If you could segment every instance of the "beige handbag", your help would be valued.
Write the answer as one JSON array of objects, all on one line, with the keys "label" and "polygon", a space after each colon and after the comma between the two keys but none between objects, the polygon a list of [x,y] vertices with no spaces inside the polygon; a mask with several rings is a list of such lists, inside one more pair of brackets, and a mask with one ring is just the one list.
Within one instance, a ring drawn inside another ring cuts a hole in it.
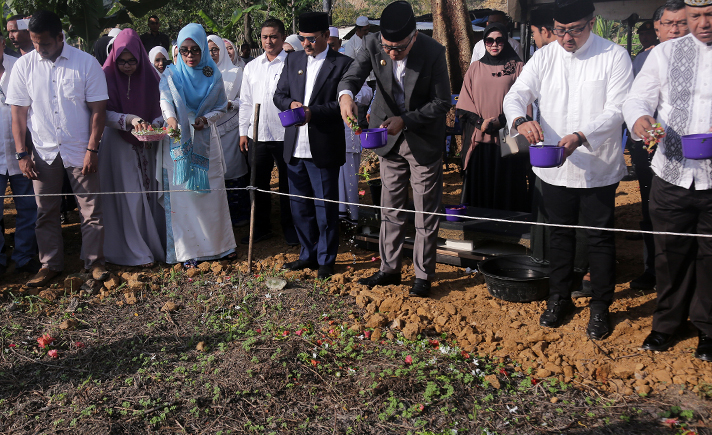
[{"label": "beige handbag", "polygon": [[515,137],[511,137],[509,134],[509,128],[506,127],[499,130],[499,135],[501,154],[502,157],[507,157],[522,153],[529,153],[529,145],[530,145],[525,136],[520,134]]}]

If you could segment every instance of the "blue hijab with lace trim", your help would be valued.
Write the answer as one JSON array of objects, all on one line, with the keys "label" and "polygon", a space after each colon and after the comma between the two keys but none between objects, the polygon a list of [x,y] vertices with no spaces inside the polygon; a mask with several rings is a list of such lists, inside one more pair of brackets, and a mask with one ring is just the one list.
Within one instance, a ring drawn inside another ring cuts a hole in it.
[{"label": "blue hijab with lace trim", "polygon": [[189,39],[196,43],[201,50],[201,59],[196,67],[188,67],[179,53],[176,63],[168,67],[161,82],[161,98],[173,102],[181,131],[181,142],[171,141],[171,156],[174,163],[173,183],[177,185],[186,183],[186,189],[201,191],[208,191],[210,187],[208,178],[210,141],[212,130],[212,126],[207,126],[201,130],[195,130],[192,125],[196,118],[211,112],[227,112],[227,101],[221,74],[209,53],[206,34],[202,26],[193,22],[184,27],[177,36],[179,48],[185,40]]}]

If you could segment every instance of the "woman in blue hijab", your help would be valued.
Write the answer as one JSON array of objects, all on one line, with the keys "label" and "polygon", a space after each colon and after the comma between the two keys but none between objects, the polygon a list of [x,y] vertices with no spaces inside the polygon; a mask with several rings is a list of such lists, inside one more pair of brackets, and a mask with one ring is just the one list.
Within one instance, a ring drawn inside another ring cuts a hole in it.
[{"label": "woman in blue hijab", "polygon": [[166,69],[160,81],[161,109],[169,127],[180,131],[179,137],[167,138],[162,142],[162,180],[164,189],[177,192],[166,193],[163,198],[166,214],[167,236],[167,263],[183,262],[187,268],[195,267],[198,262],[233,256],[236,245],[230,219],[224,181],[224,163],[222,149],[215,122],[227,112],[227,100],[220,72],[209,53],[206,33],[200,24],[192,23],[182,29],[178,36],[179,54],[175,63]]}]

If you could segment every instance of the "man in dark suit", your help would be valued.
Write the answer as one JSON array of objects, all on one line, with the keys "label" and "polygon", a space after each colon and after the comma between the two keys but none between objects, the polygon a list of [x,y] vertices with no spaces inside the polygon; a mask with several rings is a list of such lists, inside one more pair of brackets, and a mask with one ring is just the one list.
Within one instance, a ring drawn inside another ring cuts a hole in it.
[{"label": "man in dark suit", "polygon": [[[451,106],[451,96],[444,47],[428,36],[417,32],[413,11],[409,3],[397,0],[386,7],[381,16],[381,32],[367,35],[362,49],[339,85],[339,99],[342,118],[355,117],[357,109],[352,99],[371,72],[375,72],[377,87],[376,96],[372,107],[369,126],[388,128],[388,144],[376,151],[380,158],[380,171],[382,183],[381,206],[404,209],[408,198],[408,185],[412,185],[414,205],[417,212],[438,212],[442,195],[442,156],[445,140],[446,115]],[[400,270],[407,212],[383,209],[379,243],[381,262],[380,270],[370,277],[358,281],[369,286],[396,284],[401,282]],[[415,213],[416,234],[413,257],[416,278],[411,291],[413,295],[427,297],[435,274],[437,237],[440,217]]]},{"label": "man in dark suit", "polygon": [[[337,98],[337,84],[353,60],[328,48],[328,14],[321,12],[313,12],[299,15],[299,38],[305,50],[290,53],[286,59],[273,101],[281,111],[304,106],[306,114],[305,124],[285,128],[284,141],[284,158],[287,163],[290,194],[328,199],[338,201],[338,181],[339,169],[345,162],[345,138]],[[301,246],[300,259],[283,265],[287,270],[318,269],[318,277],[324,279],[333,275],[339,241],[338,228],[338,204],[291,197],[291,212]]]}]

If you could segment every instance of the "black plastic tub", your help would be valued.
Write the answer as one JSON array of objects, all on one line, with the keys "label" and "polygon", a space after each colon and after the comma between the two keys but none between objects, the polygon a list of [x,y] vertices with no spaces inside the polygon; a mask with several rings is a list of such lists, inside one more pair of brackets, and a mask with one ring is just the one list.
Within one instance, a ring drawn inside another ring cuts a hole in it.
[{"label": "black plastic tub", "polygon": [[491,295],[502,300],[513,302],[528,302],[546,299],[549,293],[549,283],[548,268],[534,261],[531,257],[524,255],[510,255],[490,258],[479,263],[479,271],[484,275],[488,290]]}]

